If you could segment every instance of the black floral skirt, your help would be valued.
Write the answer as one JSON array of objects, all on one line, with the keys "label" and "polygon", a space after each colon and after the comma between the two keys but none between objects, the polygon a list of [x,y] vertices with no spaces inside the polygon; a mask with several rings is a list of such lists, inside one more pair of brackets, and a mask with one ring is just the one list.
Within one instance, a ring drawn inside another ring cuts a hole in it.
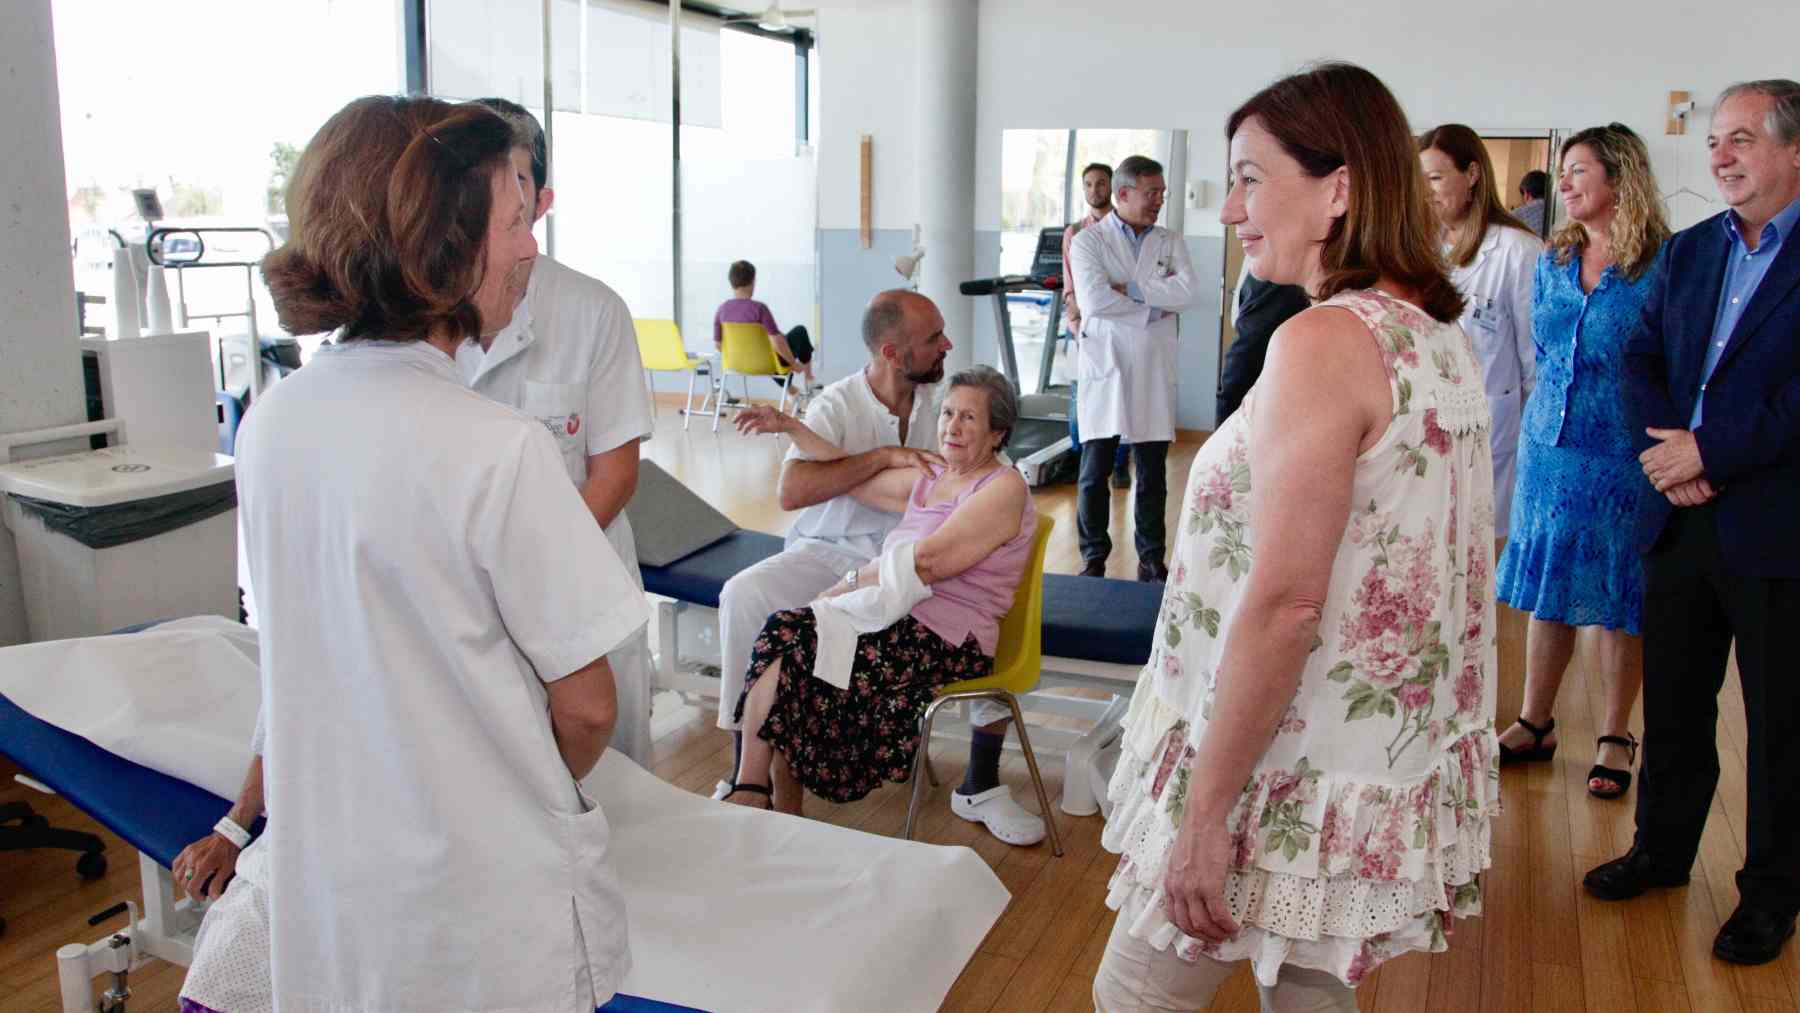
[{"label": "black floral skirt", "polygon": [[886,781],[907,781],[919,743],[918,722],[942,685],[991,675],[994,659],[983,653],[972,634],[957,648],[909,615],[884,630],[859,636],[849,686],[841,690],[811,675],[818,640],[814,613],[810,607],[772,613],[754,644],[744,694],[737,703],[736,718],[741,722],[748,693],[773,662],[782,661],[775,701],[759,736],[786,757],[796,779],[818,797],[840,803],[858,800]]}]

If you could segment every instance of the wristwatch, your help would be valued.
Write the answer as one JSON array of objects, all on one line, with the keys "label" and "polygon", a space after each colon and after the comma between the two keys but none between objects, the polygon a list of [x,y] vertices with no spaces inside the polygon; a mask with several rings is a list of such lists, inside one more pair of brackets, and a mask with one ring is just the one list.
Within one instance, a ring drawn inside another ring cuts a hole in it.
[{"label": "wristwatch", "polygon": [[850,568],[845,575],[845,580],[849,588],[852,590],[856,589],[858,582],[858,568]]}]

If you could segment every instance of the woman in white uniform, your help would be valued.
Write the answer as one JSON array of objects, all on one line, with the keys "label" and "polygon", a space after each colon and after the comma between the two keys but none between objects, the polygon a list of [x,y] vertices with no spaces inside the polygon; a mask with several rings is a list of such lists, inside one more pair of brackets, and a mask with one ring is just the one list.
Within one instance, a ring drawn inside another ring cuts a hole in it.
[{"label": "woman in white uniform", "polygon": [[1491,160],[1477,132],[1461,124],[1446,124],[1426,132],[1419,140],[1420,162],[1429,186],[1431,203],[1443,226],[1442,239],[1452,282],[1466,300],[1461,325],[1471,339],[1483,371],[1492,420],[1490,435],[1494,472],[1496,539],[1508,537],[1522,410],[1535,380],[1535,354],[1531,322],[1532,288],[1537,258],[1545,249],[1541,239],[1503,207]]},{"label": "woman in white uniform", "polygon": [[[638,588],[642,588],[633,532],[624,509],[636,490],[640,442],[651,437],[654,421],[631,315],[624,300],[605,284],[540,254],[534,261],[523,297],[506,328],[460,346],[455,360],[465,382],[475,391],[538,419],[555,439],[569,477]],[[619,716],[611,745],[643,766],[649,763],[653,667],[647,632],[640,632],[608,655],[619,699]],[[510,120],[529,142],[512,150],[514,166],[534,223],[549,211],[555,192],[547,186],[546,143],[541,125],[525,108],[502,98],[477,100]]]},{"label": "woman in white uniform", "polygon": [[[527,205],[508,159],[516,132],[491,110],[418,98],[370,97],[353,102],[326,124],[303,153],[287,200],[293,236],[263,264],[282,324],[293,333],[337,332],[337,341],[263,399],[240,433],[238,479],[249,566],[261,597],[265,798],[274,818],[265,833],[273,1005],[340,1010],[522,1010],[584,1013],[609,998],[629,968],[623,903],[607,857],[607,821],[576,786],[606,748],[618,707],[606,656],[647,621],[643,598],[572,487],[555,443],[537,420],[466,390],[454,366],[457,346],[507,323],[535,251]],[[482,912],[483,931],[468,930],[467,911]]]}]

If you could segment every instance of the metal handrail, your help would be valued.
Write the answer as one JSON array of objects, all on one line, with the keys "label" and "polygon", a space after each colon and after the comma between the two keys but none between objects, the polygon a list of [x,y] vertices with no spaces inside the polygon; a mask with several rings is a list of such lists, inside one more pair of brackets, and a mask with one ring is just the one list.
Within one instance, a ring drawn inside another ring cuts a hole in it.
[{"label": "metal handrail", "polygon": [[[151,263],[160,266],[180,270],[204,267],[258,267],[261,261],[204,261],[206,247],[204,233],[253,233],[261,235],[267,242],[271,253],[279,244],[274,235],[264,228],[252,226],[200,226],[196,227],[156,227],[149,232],[145,241],[147,255]],[[199,248],[199,253],[193,260],[179,262],[165,261],[162,257],[162,240],[169,235],[188,235],[194,238]]]}]

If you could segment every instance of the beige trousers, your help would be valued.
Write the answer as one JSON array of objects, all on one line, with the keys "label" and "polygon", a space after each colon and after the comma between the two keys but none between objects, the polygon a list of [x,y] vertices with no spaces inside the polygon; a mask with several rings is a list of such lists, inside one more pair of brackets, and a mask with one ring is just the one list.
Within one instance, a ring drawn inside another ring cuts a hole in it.
[{"label": "beige trousers", "polygon": [[[1093,986],[1093,1004],[1098,1013],[1182,1013],[1205,1010],[1237,965],[1202,957],[1191,963],[1130,935],[1125,927],[1136,918],[1135,900],[1118,914]],[[1258,987],[1263,1013],[1356,1013],[1355,992],[1329,973],[1284,965],[1273,988]]]}]

